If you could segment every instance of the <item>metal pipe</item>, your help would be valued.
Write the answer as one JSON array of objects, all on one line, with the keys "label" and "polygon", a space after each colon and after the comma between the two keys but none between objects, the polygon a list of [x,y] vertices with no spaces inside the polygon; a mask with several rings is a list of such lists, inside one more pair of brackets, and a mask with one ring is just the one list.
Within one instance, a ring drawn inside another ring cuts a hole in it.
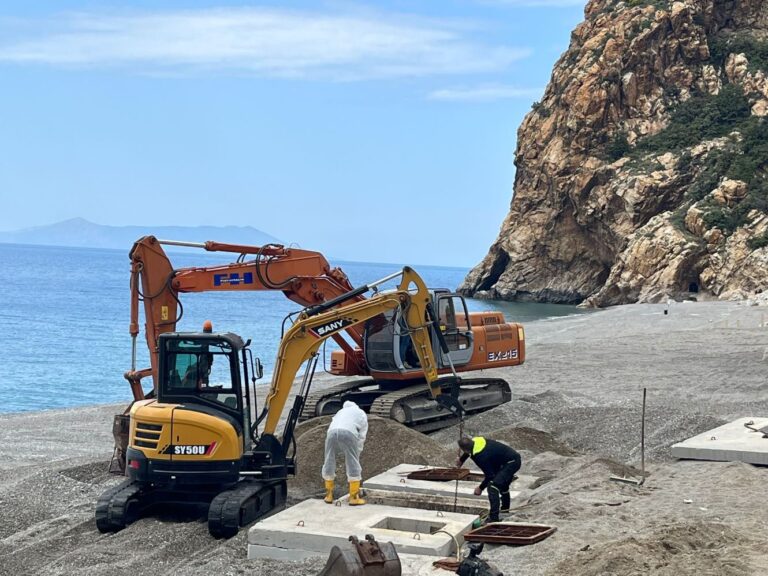
[{"label": "metal pipe", "polygon": [[207,244],[203,243],[192,242],[186,241],[164,240],[158,240],[158,243],[162,245],[167,245],[180,246],[200,248],[205,248]]},{"label": "metal pipe", "polygon": [[137,344],[137,336],[138,335],[134,334],[131,336],[132,340],[131,365],[131,371],[136,371]]},{"label": "metal pipe", "polygon": [[647,389],[644,386],[643,391],[642,416],[641,427],[641,471],[642,477],[640,483],[641,485],[645,480],[645,464],[644,449],[645,427],[646,398]]},{"label": "metal pipe", "polygon": [[395,278],[403,275],[404,271],[401,270],[371,283],[366,284],[370,288],[377,286]]}]

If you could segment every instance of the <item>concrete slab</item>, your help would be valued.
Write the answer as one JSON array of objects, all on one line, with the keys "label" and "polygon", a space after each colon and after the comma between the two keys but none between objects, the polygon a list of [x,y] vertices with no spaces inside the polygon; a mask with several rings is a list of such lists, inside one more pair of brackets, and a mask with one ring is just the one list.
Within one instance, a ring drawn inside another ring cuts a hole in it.
[{"label": "concrete slab", "polygon": [[434,567],[432,563],[441,558],[433,556],[428,556],[408,554],[398,554],[401,562],[402,572],[402,576],[450,576],[451,573],[439,568]]},{"label": "concrete slab", "polygon": [[[374,489],[365,489],[365,500],[371,504],[436,511],[446,511],[477,515],[487,511],[489,507],[488,499],[468,498],[459,497],[455,499],[456,508],[454,511],[454,497],[452,496],[394,491]],[[345,506],[348,499],[346,495],[339,499]]]},{"label": "concrete slab", "polygon": [[753,427],[758,429],[768,426],[768,418],[741,418],[734,421],[696,436],[672,446],[672,456],[678,458],[717,461],[738,461],[761,465],[768,465],[768,438],[763,438],[762,434],[746,428],[745,424],[751,422]]},{"label": "concrete slab", "polygon": [[352,534],[363,540],[366,534],[372,534],[379,542],[393,542],[398,552],[440,557],[450,556],[463,541],[463,534],[471,529],[475,515],[462,514],[368,504],[360,507],[328,505],[321,500],[307,500],[257,523],[248,531],[248,558],[300,559],[315,556],[327,556],[332,546],[345,543]]},{"label": "concrete slab", "polygon": [[[407,475],[411,472],[424,469],[424,466],[411,464],[401,464],[363,482],[363,488],[367,490],[372,489],[419,494],[425,494],[440,495],[453,498],[456,491],[456,481],[440,482],[408,479]],[[481,500],[487,500],[487,496],[484,492],[480,497],[473,494],[479,482],[471,481],[458,481],[458,495],[462,498]],[[537,478],[531,476],[519,475],[517,480],[512,484],[510,495],[513,500],[519,494],[520,490],[529,488]]]}]

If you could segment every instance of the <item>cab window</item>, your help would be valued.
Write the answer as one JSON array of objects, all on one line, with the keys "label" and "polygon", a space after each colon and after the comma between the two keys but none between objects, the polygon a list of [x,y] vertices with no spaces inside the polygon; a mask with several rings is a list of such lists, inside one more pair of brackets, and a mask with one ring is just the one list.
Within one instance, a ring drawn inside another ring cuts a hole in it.
[{"label": "cab window", "polygon": [[234,409],[238,407],[237,391],[233,388],[230,359],[232,351],[230,347],[224,343],[202,343],[182,340],[169,342],[166,382],[167,393],[171,395],[197,396],[209,401],[219,403]]}]

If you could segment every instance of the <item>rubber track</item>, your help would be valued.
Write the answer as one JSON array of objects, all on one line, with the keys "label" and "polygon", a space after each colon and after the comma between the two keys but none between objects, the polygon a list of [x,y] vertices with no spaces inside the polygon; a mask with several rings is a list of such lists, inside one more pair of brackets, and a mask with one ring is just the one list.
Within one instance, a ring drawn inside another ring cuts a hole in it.
[{"label": "rubber track", "polygon": [[124,482],[102,494],[98,500],[96,506],[95,517],[98,530],[103,533],[110,532],[115,532],[124,528],[133,520],[126,515],[130,501],[142,491],[142,484],[131,480],[125,480]]},{"label": "rubber track", "polygon": [[327,388],[310,393],[307,397],[301,414],[299,418],[299,423],[315,417],[315,410],[318,403],[328,398],[366,386],[375,384],[371,378],[362,379],[349,381]]},{"label": "rubber track", "polygon": [[[382,396],[376,399],[371,406],[369,413],[385,418],[393,419],[392,412],[396,405],[409,399],[422,396],[430,398],[430,393],[425,384],[415,385]],[[433,431],[450,426],[457,423],[458,419],[445,410],[440,413],[444,416],[417,425],[411,422],[404,422],[403,424],[421,432]],[[463,379],[462,384],[468,386],[480,386],[498,382],[509,385],[505,380],[497,378],[476,378],[474,379]],[[464,387],[460,385],[460,390]]]},{"label": "rubber track", "polygon": [[234,536],[238,533],[240,526],[244,526],[257,519],[256,515],[252,518],[241,516],[241,509],[250,499],[265,489],[275,489],[260,482],[253,482],[246,480],[240,482],[237,487],[219,493],[211,502],[208,513],[208,526],[210,534],[217,538],[229,538]]}]

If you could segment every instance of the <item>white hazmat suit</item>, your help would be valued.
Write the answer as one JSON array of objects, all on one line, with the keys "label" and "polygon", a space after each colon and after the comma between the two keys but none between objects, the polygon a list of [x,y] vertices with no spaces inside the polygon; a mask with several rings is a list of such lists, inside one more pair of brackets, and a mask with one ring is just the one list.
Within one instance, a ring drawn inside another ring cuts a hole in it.
[{"label": "white hazmat suit", "polygon": [[323,480],[330,481],[335,480],[336,458],[339,453],[343,453],[345,458],[347,478],[349,482],[359,482],[362,478],[362,471],[360,463],[360,455],[363,449],[368,429],[367,414],[352,401],[346,401],[341,409],[334,416],[328,428],[325,445],[325,459],[322,471]]}]

